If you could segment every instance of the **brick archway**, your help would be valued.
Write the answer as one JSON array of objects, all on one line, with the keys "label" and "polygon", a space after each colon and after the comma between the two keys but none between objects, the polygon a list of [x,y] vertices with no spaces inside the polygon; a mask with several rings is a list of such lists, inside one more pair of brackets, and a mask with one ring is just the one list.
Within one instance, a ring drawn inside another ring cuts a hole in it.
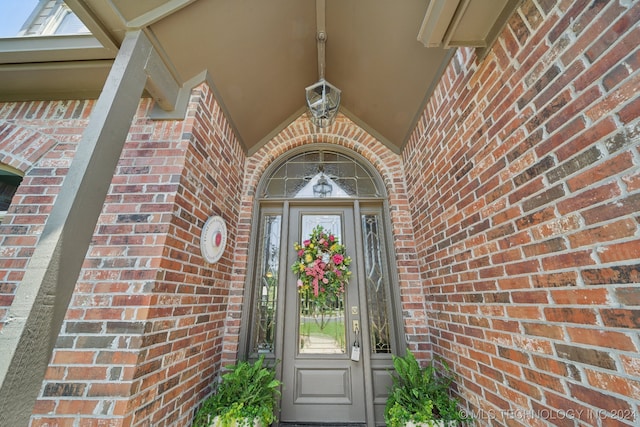
[{"label": "brick archway", "polygon": [[[240,336],[240,321],[244,296],[244,289],[247,278],[247,264],[250,258],[249,249],[252,216],[255,208],[255,197],[258,184],[266,169],[275,161],[292,150],[305,145],[317,143],[334,144],[357,153],[370,163],[380,175],[388,195],[389,205],[394,207],[390,211],[393,240],[398,268],[399,286],[403,295],[407,289],[421,286],[414,273],[416,266],[414,239],[410,229],[403,225],[411,223],[407,194],[404,184],[402,161],[400,155],[394,153],[379,141],[341,114],[332,126],[320,131],[309,123],[303,114],[275,137],[246,160],[241,207],[238,222],[238,237],[235,249],[234,279],[231,288],[239,290],[239,298],[230,300],[226,320],[228,333],[225,337],[223,364],[234,363],[238,356]],[[414,350],[428,350],[428,338],[423,329],[415,326],[409,327],[405,321],[405,331]],[[426,324],[424,306],[403,307],[404,313],[409,313],[415,324]]]},{"label": "brick archway", "polygon": [[7,165],[22,172],[26,175],[28,172],[38,160],[48,153],[59,141],[46,134],[28,127],[11,123],[4,123],[0,125],[0,134],[3,138],[0,141],[0,163]]}]

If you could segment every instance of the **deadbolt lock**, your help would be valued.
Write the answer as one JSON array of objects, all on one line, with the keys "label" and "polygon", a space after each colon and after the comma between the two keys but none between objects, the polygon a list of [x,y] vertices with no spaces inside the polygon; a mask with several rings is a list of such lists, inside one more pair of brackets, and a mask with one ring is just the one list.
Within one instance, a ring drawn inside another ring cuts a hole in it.
[{"label": "deadbolt lock", "polygon": [[354,315],[358,315],[358,306],[352,306],[351,309],[351,314]]}]

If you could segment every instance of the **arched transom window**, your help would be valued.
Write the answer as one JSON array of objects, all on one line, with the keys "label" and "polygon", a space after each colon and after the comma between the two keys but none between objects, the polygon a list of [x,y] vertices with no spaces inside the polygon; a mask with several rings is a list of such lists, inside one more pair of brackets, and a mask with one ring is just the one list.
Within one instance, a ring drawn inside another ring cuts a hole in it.
[{"label": "arched transom window", "polygon": [[289,159],[275,170],[268,179],[261,195],[264,198],[349,198],[382,197],[372,176],[363,166],[354,159],[340,153],[321,150],[300,153]]}]

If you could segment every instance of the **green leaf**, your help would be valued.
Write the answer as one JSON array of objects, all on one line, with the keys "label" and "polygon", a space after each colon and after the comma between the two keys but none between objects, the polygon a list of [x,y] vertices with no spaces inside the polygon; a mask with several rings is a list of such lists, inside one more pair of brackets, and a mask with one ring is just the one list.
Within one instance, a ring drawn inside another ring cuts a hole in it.
[{"label": "green leaf", "polygon": [[464,414],[458,407],[458,402],[451,394],[450,387],[454,380],[450,373],[451,371],[444,360],[438,360],[444,371],[439,373],[433,360],[429,365],[422,367],[411,352],[407,351],[405,357],[392,356],[394,371],[392,375],[392,382],[384,412],[385,421],[389,427],[403,426],[410,421],[418,423],[430,423],[434,420],[440,419],[447,421],[463,421],[471,419]]},{"label": "green leaf", "polygon": [[264,425],[269,425],[275,421],[274,408],[280,393],[279,389],[281,382],[275,378],[275,369],[264,367],[264,354],[259,359],[253,363],[245,361],[227,367],[228,372],[221,376],[222,380],[216,392],[204,401],[194,419],[193,427],[209,427],[212,419],[217,416],[224,427],[230,426],[234,421],[240,420],[240,425],[253,425],[253,419],[260,419]]}]

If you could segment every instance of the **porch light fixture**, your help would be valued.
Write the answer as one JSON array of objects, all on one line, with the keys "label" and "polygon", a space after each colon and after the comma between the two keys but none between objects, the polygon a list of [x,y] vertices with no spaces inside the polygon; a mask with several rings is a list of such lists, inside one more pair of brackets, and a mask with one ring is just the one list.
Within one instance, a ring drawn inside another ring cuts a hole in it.
[{"label": "porch light fixture", "polygon": [[309,119],[316,127],[323,128],[330,126],[334,122],[339,110],[341,94],[340,90],[325,80],[325,48],[327,37],[325,30],[325,0],[316,0],[317,49],[318,55],[318,68],[319,82],[305,88],[308,115]]},{"label": "porch light fixture", "polygon": [[323,173],[321,175],[317,182],[313,187],[313,192],[315,197],[324,198],[331,194],[333,189],[332,185],[328,182]]},{"label": "porch light fixture", "polygon": [[330,126],[334,122],[338,112],[340,101],[341,91],[322,78],[321,80],[305,89],[306,93],[306,99],[308,110],[308,117],[315,126],[322,128]]}]

